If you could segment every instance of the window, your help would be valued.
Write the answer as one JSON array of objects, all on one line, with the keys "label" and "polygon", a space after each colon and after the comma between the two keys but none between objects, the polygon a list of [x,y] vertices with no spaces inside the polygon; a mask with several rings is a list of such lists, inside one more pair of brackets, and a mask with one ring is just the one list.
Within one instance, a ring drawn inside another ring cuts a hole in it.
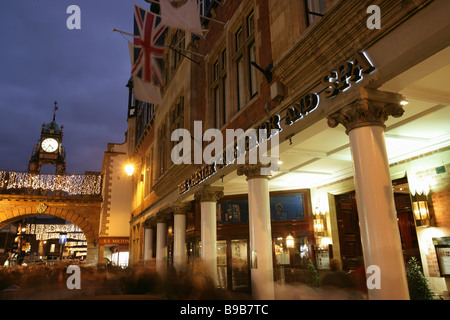
[{"label": "window", "polygon": [[136,130],[135,132],[136,136],[136,140],[139,144],[139,142],[143,137],[145,132],[148,125],[150,125],[153,119],[155,112],[155,105],[144,102],[143,102],[136,100]]},{"label": "window", "polygon": [[325,11],[327,7],[327,0],[305,0],[305,4],[307,25],[308,26],[320,17],[322,16]]},{"label": "window", "polygon": [[254,14],[252,10],[248,15],[244,17],[233,36],[234,38],[234,51],[233,60],[235,71],[235,79],[234,83],[236,84],[237,109],[238,111],[245,107],[246,103],[252,99],[258,92],[257,70],[251,63],[257,63],[257,58],[255,40],[255,31]]},{"label": "window", "polygon": [[158,137],[159,135],[159,144],[158,148],[159,156],[159,176],[163,175],[165,171],[167,168],[166,146],[167,140],[167,132],[165,123],[163,123],[160,127]]},{"label": "window", "polygon": [[[304,220],[305,216],[304,193],[298,193],[294,194],[270,195],[270,205],[271,221],[285,221]],[[217,224],[248,223],[249,212],[248,201],[247,197],[240,199],[235,199],[218,201],[216,214],[217,216]]]},{"label": "window", "polygon": [[172,78],[181,62],[184,56],[186,47],[185,36],[185,31],[181,30],[176,30],[170,38],[170,50],[167,50],[165,54],[164,59],[167,63],[164,64],[165,76],[168,82]]},{"label": "window", "polygon": [[[171,135],[175,130],[184,128],[184,97],[182,96],[180,97],[179,97],[177,102],[171,107],[170,112],[170,120],[169,135]],[[171,153],[170,155],[171,152],[179,142],[177,141],[171,141],[170,143],[171,147],[168,156],[172,161]],[[173,163],[171,162],[170,162],[169,166]]]},{"label": "window", "polygon": [[[172,106],[170,114],[171,119],[170,120],[170,131],[171,133],[176,130],[182,128],[184,128],[184,98],[185,97],[181,96],[176,103]],[[172,148],[179,142],[172,141]]]},{"label": "window", "polygon": [[211,90],[212,96],[213,124],[215,128],[221,128],[227,121],[227,94],[228,96],[227,87],[226,58],[227,52],[224,48],[217,57],[217,58],[213,60],[212,73],[212,81]]},{"label": "window", "polygon": [[150,192],[152,185],[152,170],[151,165],[152,167],[152,161],[153,153],[151,149],[147,152],[145,159],[145,188],[144,193],[146,197]]},{"label": "window", "polygon": [[257,71],[255,67],[251,65],[251,61],[256,61],[256,49],[255,44],[253,41],[249,48],[249,63],[250,67],[249,76],[249,84],[250,96],[252,97],[256,95],[257,91],[257,77],[256,73]]},{"label": "window", "polygon": [[238,110],[242,109],[244,107],[245,103],[245,99],[244,92],[245,94],[244,69],[244,61],[242,56],[241,56],[237,59],[236,63],[237,69],[237,82],[238,104]]}]

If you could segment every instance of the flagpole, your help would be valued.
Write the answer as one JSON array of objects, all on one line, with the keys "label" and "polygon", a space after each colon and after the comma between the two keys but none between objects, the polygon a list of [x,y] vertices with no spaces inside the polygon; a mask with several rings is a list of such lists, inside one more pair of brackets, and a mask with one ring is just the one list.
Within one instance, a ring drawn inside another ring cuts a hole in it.
[{"label": "flagpole", "polygon": [[126,32],[119,30],[114,28],[113,31],[113,32],[117,32],[128,35],[133,37],[137,37],[136,35]]},{"label": "flagpole", "polygon": [[199,56],[205,59],[206,59],[207,56],[203,55],[200,54],[192,51],[176,47],[174,47],[171,45],[164,45],[174,50],[179,50],[189,53]]},{"label": "flagpole", "polygon": [[174,49],[171,45],[167,45],[170,49],[185,57],[186,58],[195,63],[198,65],[200,64],[200,63],[196,61],[184,54],[180,51],[175,48]]}]

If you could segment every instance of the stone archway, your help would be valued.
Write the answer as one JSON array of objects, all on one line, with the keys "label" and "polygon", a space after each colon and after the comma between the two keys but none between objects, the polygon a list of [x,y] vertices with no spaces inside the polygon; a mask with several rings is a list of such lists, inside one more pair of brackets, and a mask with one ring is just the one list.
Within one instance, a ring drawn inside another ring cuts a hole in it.
[{"label": "stone archway", "polygon": [[79,227],[86,237],[87,243],[87,254],[86,261],[90,264],[97,264],[98,258],[98,245],[99,227],[101,207],[101,197],[91,197],[87,198],[79,197],[56,197],[34,196],[12,195],[0,195],[0,229],[9,224],[15,221],[29,217],[46,216],[59,218],[67,221]]}]

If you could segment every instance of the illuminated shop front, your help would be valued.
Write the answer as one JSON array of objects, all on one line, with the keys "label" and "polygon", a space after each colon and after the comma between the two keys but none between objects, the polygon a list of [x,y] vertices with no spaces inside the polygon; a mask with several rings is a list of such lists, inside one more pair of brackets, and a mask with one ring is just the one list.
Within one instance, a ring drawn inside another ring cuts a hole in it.
[{"label": "illuminated shop front", "polygon": [[[276,280],[284,282],[287,276],[289,282],[295,281],[296,278],[301,278],[302,271],[310,258],[310,252],[314,252],[314,237],[311,231],[311,211],[309,203],[309,190],[299,190],[288,192],[274,192],[270,196],[273,245],[273,261],[275,268]],[[249,243],[249,208],[247,195],[237,195],[222,198],[217,201],[216,209],[217,239],[217,278],[218,286],[225,289],[249,292],[250,288],[250,258],[251,254]],[[192,212],[187,213],[187,225],[186,240],[189,253],[187,258],[190,263],[195,263],[196,258],[201,259],[201,248],[202,244],[200,232],[201,227],[199,217],[201,213],[195,210],[199,206],[194,205]],[[170,240],[167,248],[172,248]]]},{"label": "illuminated shop front", "polygon": [[103,252],[102,251],[103,258],[101,262],[102,265],[111,266],[115,266],[119,267],[124,268],[128,267],[129,263],[129,237],[99,237],[99,244],[101,245]]}]

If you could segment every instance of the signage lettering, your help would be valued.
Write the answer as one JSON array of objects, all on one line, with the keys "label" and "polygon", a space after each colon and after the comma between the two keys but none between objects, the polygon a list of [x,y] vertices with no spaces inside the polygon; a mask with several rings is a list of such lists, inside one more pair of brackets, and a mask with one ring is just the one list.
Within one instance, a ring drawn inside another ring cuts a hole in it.
[{"label": "signage lettering", "polygon": [[293,103],[291,107],[288,107],[287,112],[287,116],[285,121],[286,125],[290,125],[299,120],[313,111],[318,107],[319,103],[319,97],[317,93],[310,93],[300,98],[298,101]]},{"label": "signage lettering", "polygon": [[[308,115],[317,109],[320,103],[320,99],[319,95],[322,91],[325,98],[334,98],[340,93],[349,89],[352,83],[357,83],[363,79],[363,74],[369,74],[373,72],[375,68],[363,53],[358,52],[350,59],[340,64],[328,72],[321,80],[324,89],[319,93],[311,92],[302,96],[286,108],[285,125],[289,126]],[[225,153],[226,162],[224,162],[223,156],[211,164],[207,164],[196,171],[187,179],[178,185],[179,194],[185,193],[190,189],[199,184],[236,159],[243,159],[243,155],[253,149],[266,140],[270,140],[276,133],[282,131],[281,120],[281,116],[277,114],[272,116],[269,120],[264,122],[255,129],[248,129],[245,133],[240,129],[245,137],[239,140],[235,143],[230,143],[230,147],[226,148]],[[228,141],[228,131],[233,131],[231,133],[236,134],[236,130],[227,129],[227,143]],[[202,137],[194,134],[198,141],[202,141]],[[198,152],[200,159],[202,153]],[[184,135],[180,134],[176,138]]]},{"label": "signage lettering", "polygon": [[340,92],[343,92],[350,88],[350,84],[349,81],[356,83],[362,80],[362,73],[369,74],[375,70],[366,57],[363,53],[357,53],[351,60],[341,64],[326,74],[322,79],[322,83],[326,88],[323,95],[327,98],[333,98],[337,96]]},{"label": "signage lettering", "polygon": [[190,177],[178,185],[179,193],[181,194],[186,192],[190,189],[201,183],[203,181],[214,174],[217,171],[215,162],[212,164],[203,166],[192,174]]}]

